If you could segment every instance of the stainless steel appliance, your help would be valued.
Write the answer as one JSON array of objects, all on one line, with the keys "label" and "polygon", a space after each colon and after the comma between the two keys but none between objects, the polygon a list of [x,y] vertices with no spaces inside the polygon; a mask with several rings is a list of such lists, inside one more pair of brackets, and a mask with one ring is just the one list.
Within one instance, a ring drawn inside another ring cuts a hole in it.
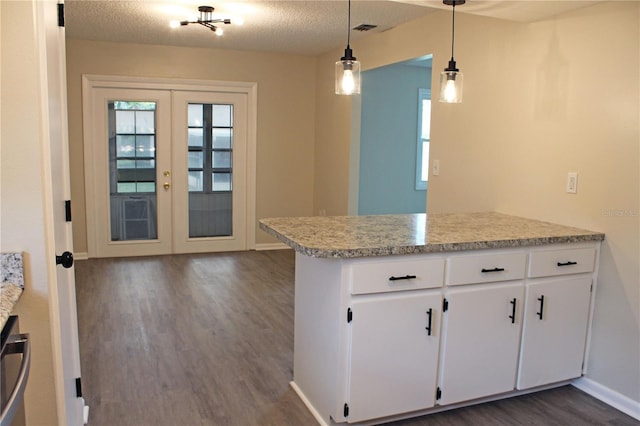
[{"label": "stainless steel appliance", "polygon": [[19,334],[18,316],[10,316],[0,334],[0,415],[0,426],[17,426],[26,424],[23,399],[24,393],[30,371],[30,347],[29,334]]}]

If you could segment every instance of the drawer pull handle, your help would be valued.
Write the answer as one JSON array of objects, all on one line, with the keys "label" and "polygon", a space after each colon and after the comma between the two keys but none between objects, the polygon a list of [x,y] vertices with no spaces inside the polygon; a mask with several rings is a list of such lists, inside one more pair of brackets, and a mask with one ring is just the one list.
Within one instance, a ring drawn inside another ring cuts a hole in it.
[{"label": "drawer pull handle", "polygon": [[392,275],[389,279],[389,281],[406,280],[408,280],[418,278],[414,275],[408,275],[399,277],[393,276]]},{"label": "drawer pull handle", "polygon": [[569,261],[567,262],[557,262],[557,266],[559,267],[568,266],[576,265],[579,263],[574,261]]},{"label": "drawer pull handle", "polygon": [[432,316],[433,310],[434,309],[430,308],[426,311],[427,317],[427,325],[425,328],[427,331],[427,335],[430,336],[432,335]]},{"label": "drawer pull handle", "polygon": [[514,299],[510,301],[510,304],[512,304],[512,314],[507,318],[510,318],[512,324],[515,324],[516,310],[516,306],[517,300],[516,298],[512,298]]},{"label": "drawer pull handle", "polygon": [[545,295],[542,295],[537,299],[540,303],[540,311],[535,314],[538,315],[539,319],[542,320],[543,318],[544,297],[544,296]]},{"label": "drawer pull handle", "polygon": [[491,269],[484,269],[486,268],[481,269],[482,274],[483,273],[498,272],[503,272],[506,270],[503,268],[496,268],[498,267]]}]

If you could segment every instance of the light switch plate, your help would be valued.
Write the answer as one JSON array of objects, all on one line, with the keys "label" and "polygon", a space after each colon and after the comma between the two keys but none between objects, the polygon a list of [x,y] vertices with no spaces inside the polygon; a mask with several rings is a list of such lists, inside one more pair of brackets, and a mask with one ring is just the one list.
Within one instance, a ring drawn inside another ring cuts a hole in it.
[{"label": "light switch plate", "polygon": [[567,193],[577,194],[578,175],[576,172],[570,172],[568,173],[567,184]]}]

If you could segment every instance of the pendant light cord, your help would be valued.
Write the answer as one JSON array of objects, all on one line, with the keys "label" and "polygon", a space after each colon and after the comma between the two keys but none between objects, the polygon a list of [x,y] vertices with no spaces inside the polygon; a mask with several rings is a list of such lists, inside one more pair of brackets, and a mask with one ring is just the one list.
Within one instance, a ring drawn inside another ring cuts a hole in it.
[{"label": "pendant light cord", "polygon": [[351,47],[350,46],[350,33],[351,27],[350,29],[351,11],[351,0],[349,0],[348,3],[348,31],[347,48]]},{"label": "pendant light cord", "polygon": [[454,51],[455,31],[455,1],[452,6],[452,52],[451,57],[453,61],[454,55]]}]

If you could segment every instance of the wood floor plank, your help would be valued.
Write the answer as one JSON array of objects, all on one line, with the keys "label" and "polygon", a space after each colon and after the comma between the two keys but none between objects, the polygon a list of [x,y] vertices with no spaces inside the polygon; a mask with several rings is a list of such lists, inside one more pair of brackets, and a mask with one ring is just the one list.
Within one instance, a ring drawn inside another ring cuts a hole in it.
[{"label": "wood floor plank", "polygon": [[[228,425],[233,426],[270,425],[315,425],[314,418],[289,386],[292,379],[294,303],[294,256],[291,250],[162,256],[121,259],[94,259],[75,262],[80,346],[84,396],[90,408],[90,425]],[[637,421],[570,386],[548,391],[393,423],[400,426],[439,425],[595,425],[638,426]]]}]

